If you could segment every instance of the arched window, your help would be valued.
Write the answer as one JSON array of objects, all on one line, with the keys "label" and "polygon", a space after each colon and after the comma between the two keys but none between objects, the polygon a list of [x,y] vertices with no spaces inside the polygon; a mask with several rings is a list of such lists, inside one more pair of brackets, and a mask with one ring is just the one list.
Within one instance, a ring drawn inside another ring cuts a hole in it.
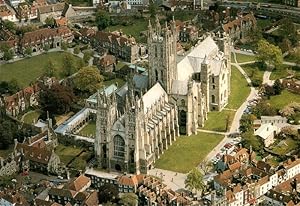
[{"label": "arched window", "polygon": [[163,71],[161,69],[161,80],[163,80]]},{"label": "arched window", "polygon": [[120,158],[124,159],[125,157],[125,142],[123,138],[119,135],[116,135],[114,138],[114,155],[116,158]]},{"label": "arched window", "polygon": [[160,54],[163,59],[163,53],[164,55],[163,48],[164,47],[161,47],[161,52],[160,50],[161,54]]},{"label": "arched window", "polygon": [[157,82],[158,80],[158,72],[159,71],[155,70],[155,76]]},{"label": "arched window", "polygon": [[185,100],[183,98],[181,101],[181,106],[184,107],[185,107]]},{"label": "arched window", "polygon": [[215,97],[216,96],[212,95],[212,103],[215,103]]},{"label": "arched window", "polygon": [[157,52],[158,54],[157,47],[156,45],[154,46],[155,50],[155,57],[157,57]]}]

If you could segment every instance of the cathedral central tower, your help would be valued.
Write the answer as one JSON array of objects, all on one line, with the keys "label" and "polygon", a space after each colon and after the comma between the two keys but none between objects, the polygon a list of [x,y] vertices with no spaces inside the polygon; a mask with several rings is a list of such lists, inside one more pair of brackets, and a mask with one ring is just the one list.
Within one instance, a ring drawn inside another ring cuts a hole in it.
[{"label": "cathedral central tower", "polygon": [[149,20],[148,31],[148,44],[149,66],[149,86],[152,87],[156,82],[160,82],[169,95],[170,91],[171,93],[172,83],[173,80],[177,79],[176,60],[176,53],[177,38],[176,25],[174,19],[173,19],[168,27],[167,22],[163,29],[159,21],[158,17],[156,17],[155,25],[152,27],[151,23]]}]

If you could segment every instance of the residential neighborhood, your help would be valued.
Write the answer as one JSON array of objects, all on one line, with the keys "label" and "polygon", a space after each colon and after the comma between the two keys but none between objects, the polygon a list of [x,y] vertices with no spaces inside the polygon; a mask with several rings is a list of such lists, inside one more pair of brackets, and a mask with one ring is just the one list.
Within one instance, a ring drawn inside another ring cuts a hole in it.
[{"label": "residential neighborhood", "polygon": [[198,1],[94,0],[90,1],[78,0],[0,0],[0,206],[109,206],[113,205],[136,206],[259,206],[295,206],[300,205],[300,47],[300,12],[298,2],[284,1]]}]

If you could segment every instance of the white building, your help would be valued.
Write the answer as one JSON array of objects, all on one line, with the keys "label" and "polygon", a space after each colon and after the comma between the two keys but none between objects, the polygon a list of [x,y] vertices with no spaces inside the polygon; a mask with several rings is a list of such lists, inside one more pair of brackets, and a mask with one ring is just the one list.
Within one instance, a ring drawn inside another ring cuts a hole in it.
[{"label": "white building", "polygon": [[270,123],[266,124],[262,124],[253,134],[259,137],[262,138],[265,147],[269,147],[270,145],[274,143],[275,140],[274,139],[275,135],[279,133],[280,131],[280,129],[276,126],[275,126]]}]

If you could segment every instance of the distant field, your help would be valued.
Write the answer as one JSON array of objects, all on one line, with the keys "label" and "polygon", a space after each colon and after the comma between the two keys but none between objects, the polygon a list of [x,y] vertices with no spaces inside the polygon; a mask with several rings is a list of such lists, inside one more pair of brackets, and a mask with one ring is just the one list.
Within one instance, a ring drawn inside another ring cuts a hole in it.
[{"label": "distant field", "polygon": [[[28,58],[15,62],[6,64],[0,66],[0,81],[9,81],[15,78],[21,87],[25,87],[29,85],[30,83],[34,82],[44,73],[45,69],[45,67],[48,63],[50,59],[52,60],[58,70],[59,71],[60,71],[63,64],[64,57],[63,52],[51,52]],[[79,58],[74,56],[75,60],[76,58],[77,63],[79,62]]]}]

